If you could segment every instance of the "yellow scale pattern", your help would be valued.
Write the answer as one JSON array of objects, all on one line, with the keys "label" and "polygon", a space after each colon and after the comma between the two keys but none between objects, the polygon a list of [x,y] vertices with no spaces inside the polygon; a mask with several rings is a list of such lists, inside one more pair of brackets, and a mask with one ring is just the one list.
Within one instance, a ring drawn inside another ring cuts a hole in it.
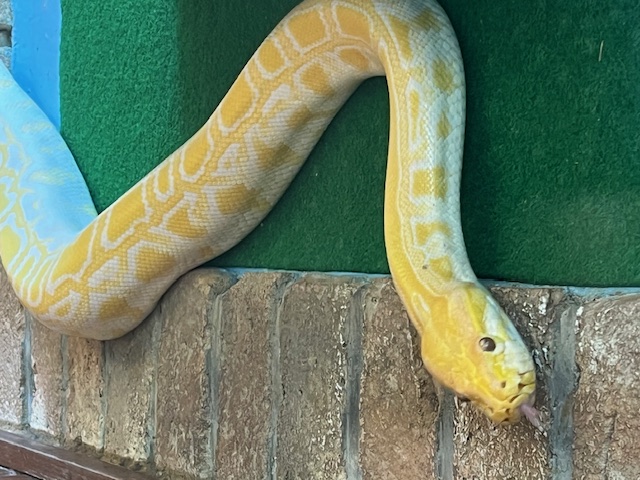
[{"label": "yellow scale pattern", "polygon": [[[171,283],[182,273],[229,249],[255,227],[279,198],[336,112],[364,77],[387,74],[391,111],[390,143],[385,196],[385,242],[396,288],[422,337],[422,355],[427,369],[441,382],[470,399],[497,422],[519,419],[521,407],[532,404],[536,380],[530,355],[512,324],[474,275],[467,259],[459,218],[459,188],[464,128],[464,74],[457,41],[444,11],[433,0],[307,0],[291,12],[264,41],[205,125],[189,140],[81,232],[71,244],[51,255],[32,234],[28,246],[4,231],[2,257],[18,295],[33,314],[48,326],[64,333],[102,339],[118,337],[134,328],[145,318]],[[480,340],[488,336],[496,345],[491,351],[483,350]],[[40,248],[40,262],[25,251]]]}]

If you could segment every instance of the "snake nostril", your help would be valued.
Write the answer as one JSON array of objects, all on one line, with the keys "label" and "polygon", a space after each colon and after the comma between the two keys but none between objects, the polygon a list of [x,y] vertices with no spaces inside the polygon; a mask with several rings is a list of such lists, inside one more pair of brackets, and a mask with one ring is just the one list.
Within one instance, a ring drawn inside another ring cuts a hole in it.
[{"label": "snake nostril", "polygon": [[527,384],[519,383],[518,384],[517,388],[519,392],[521,390],[528,386]]},{"label": "snake nostril", "polygon": [[504,389],[505,388],[506,388],[507,383],[505,382],[507,381],[502,381],[500,385],[500,388]]}]

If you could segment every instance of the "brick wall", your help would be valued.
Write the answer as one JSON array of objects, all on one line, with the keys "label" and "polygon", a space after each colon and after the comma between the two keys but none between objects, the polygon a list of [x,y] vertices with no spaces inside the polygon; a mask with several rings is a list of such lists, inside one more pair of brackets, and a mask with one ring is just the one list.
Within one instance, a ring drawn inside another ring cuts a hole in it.
[{"label": "brick wall", "polygon": [[496,428],[466,404],[458,405],[450,394],[437,390],[420,364],[414,331],[388,278],[384,277],[256,272],[237,274],[202,268],[183,277],[166,295],[154,313],[133,333],[112,342],[98,342],[60,336],[33,322],[16,301],[3,274],[0,283],[0,354],[5,360],[0,370],[0,428],[21,431],[52,443],[93,452],[107,460],[169,478],[392,479],[442,478],[447,479],[640,478],[640,421],[637,413],[640,407],[640,293],[605,296],[599,291],[493,286],[492,291],[515,320],[535,356],[541,386],[538,401],[546,425],[543,433],[524,423]]}]

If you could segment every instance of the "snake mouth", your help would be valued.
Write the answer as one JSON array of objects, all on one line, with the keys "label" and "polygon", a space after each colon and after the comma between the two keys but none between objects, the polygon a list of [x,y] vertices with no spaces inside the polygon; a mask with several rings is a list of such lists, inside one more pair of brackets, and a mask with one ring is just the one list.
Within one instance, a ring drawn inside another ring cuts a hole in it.
[{"label": "snake mouth", "polygon": [[542,430],[542,424],[539,411],[533,406],[535,402],[535,381],[518,384],[518,393],[505,402],[503,400],[497,408],[486,405],[477,404],[496,424],[511,424],[516,423],[523,417],[527,419],[537,430]]},{"label": "snake mouth", "polygon": [[[471,400],[472,404],[488,416],[494,423],[503,425],[514,424],[518,422],[522,417],[526,418],[533,426],[540,430],[542,429],[540,417],[540,413],[533,405],[535,401],[535,392],[524,392],[512,397],[508,403],[501,402],[499,406],[495,407],[478,401]],[[469,400],[460,398],[461,403]]]},{"label": "snake mouth", "polygon": [[523,386],[520,394],[515,397],[512,401],[512,403],[517,406],[512,410],[507,410],[507,413],[513,412],[515,414],[512,417],[505,420],[506,423],[511,423],[518,420],[522,417],[526,418],[533,426],[539,430],[542,430],[541,413],[534,407],[535,399],[535,391],[531,391],[531,384]]}]

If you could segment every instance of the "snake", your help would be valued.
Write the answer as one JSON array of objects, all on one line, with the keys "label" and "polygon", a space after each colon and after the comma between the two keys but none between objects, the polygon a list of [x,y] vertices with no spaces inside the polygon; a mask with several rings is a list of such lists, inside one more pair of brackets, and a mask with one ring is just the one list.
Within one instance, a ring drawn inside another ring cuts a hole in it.
[{"label": "snake", "polygon": [[187,141],[105,210],[98,215],[86,184],[66,143],[47,117],[14,80],[8,68],[0,67],[0,258],[11,284],[24,307],[45,326],[63,334],[101,340],[118,338],[138,326],[154,308],[163,294],[181,275],[233,247],[262,221],[284,192],[338,110],[362,81],[373,76],[386,75],[391,110],[384,199],[384,233],[386,253],[395,288],[419,336],[422,362],[435,381],[471,403],[496,423],[513,423],[524,417],[539,426],[539,413],[535,408],[536,376],[532,356],[510,318],[475,276],[466,252],[460,217],[460,189],[465,127],[465,79],[461,51],[449,17],[435,0],[305,0],[288,13],[257,49],[206,123]]}]

